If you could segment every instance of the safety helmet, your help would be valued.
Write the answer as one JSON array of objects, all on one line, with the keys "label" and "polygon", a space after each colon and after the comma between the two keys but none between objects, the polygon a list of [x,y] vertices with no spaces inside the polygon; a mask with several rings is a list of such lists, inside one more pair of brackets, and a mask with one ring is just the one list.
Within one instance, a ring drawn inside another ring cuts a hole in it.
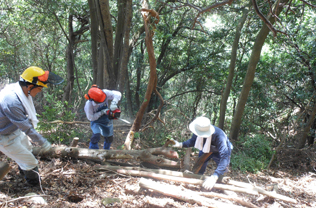
[{"label": "safety helmet", "polygon": [[31,66],[24,71],[21,76],[21,81],[27,82],[35,85],[36,86],[40,86],[48,88],[47,87],[47,83],[51,83],[52,84],[57,85],[63,82],[64,80],[60,76],[48,71],[44,71],[44,70],[40,68],[35,66]]},{"label": "safety helmet", "polygon": [[104,101],[106,98],[106,94],[96,85],[92,85],[88,92],[88,93],[87,95],[86,93],[84,97],[88,100],[94,100],[96,102],[100,103],[104,102]]},{"label": "safety helmet", "polygon": [[[31,83],[35,85],[46,87],[47,87],[47,84],[43,82],[45,82],[47,81],[48,75],[44,70],[40,68],[35,66],[32,66],[28,68],[22,73],[21,78],[22,78],[27,82]],[[46,76],[46,81],[45,79]]]}]

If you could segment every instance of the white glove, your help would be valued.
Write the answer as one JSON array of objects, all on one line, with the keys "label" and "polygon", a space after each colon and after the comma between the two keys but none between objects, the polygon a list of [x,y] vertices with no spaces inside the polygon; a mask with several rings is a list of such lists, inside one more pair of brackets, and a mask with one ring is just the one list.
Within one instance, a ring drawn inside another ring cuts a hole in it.
[{"label": "white glove", "polygon": [[108,109],[104,109],[100,111],[101,113],[101,115],[108,114],[106,113],[110,110]]},{"label": "white glove", "polygon": [[217,174],[213,174],[213,175],[204,180],[204,181],[202,185],[205,189],[210,190],[211,190],[217,181],[218,180],[218,176]]},{"label": "white glove", "polygon": [[113,111],[117,109],[118,107],[116,102],[114,101],[112,101],[110,106],[110,110]]},{"label": "white glove", "polygon": [[175,143],[172,147],[182,148],[183,145],[182,142],[178,142],[177,140],[173,140]]},{"label": "white glove", "polygon": [[43,153],[47,153],[51,148],[51,143],[48,141],[46,141],[41,147],[41,152]]}]

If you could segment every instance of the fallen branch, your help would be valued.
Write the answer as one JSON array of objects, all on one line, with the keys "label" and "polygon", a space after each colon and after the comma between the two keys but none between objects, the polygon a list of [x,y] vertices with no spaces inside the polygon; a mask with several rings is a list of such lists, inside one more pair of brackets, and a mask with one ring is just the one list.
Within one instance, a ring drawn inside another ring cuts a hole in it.
[{"label": "fallen branch", "polygon": [[179,189],[181,188],[173,185],[161,184],[147,179],[141,178],[139,185],[142,188],[147,188],[165,195],[168,196],[193,204],[197,203],[198,205],[203,206],[211,207],[215,208],[220,207],[241,208],[241,206],[236,206],[238,205],[224,203],[220,202],[201,196],[195,192],[192,191],[187,189],[183,190]]}]

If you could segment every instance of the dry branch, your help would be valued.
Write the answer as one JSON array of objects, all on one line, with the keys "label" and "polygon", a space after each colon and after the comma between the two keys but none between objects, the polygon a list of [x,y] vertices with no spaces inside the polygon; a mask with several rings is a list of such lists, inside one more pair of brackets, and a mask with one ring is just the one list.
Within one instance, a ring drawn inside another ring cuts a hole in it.
[{"label": "dry branch", "polygon": [[191,191],[187,189],[183,190],[179,189],[181,188],[173,185],[162,184],[149,180],[142,178],[139,183],[140,188],[145,188],[150,189],[165,195],[168,196],[193,204],[197,203],[199,205],[211,207],[221,207],[240,208],[241,206],[219,202],[205,197],[201,196],[195,192]]}]

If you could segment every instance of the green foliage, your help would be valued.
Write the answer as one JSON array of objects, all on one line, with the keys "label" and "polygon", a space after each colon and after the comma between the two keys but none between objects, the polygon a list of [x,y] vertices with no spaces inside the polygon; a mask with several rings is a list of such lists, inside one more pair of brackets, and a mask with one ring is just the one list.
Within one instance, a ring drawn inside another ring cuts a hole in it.
[{"label": "green foliage", "polygon": [[78,132],[74,129],[69,127],[69,125],[61,123],[55,123],[53,124],[49,122],[57,120],[64,121],[71,121],[75,119],[75,114],[70,111],[65,109],[71,109],[67,102],[63,103],[60,101],[55,99],[53,94],[48,94],[46,99],[50,104],[43,107],[44,111],[39,117],[40,123],[39,121],[38,129],[43,135],[47,137],[48,140],[54,143],[64,143],[68,144],[70,140],[74,137],[79,137]]},{"label": "green foliage", "polygon": [[[262,170],[267,167],[271,158],[273,153],[272,146],[272,141],[262,135],[256,135],[252,136],[248,136],[241,139],[233,150],[231,160],[232,169],[236,169],[240,170],[244,172],[248,171],[254,173]],[[238,150],[236,153],[236,148]]]}]

